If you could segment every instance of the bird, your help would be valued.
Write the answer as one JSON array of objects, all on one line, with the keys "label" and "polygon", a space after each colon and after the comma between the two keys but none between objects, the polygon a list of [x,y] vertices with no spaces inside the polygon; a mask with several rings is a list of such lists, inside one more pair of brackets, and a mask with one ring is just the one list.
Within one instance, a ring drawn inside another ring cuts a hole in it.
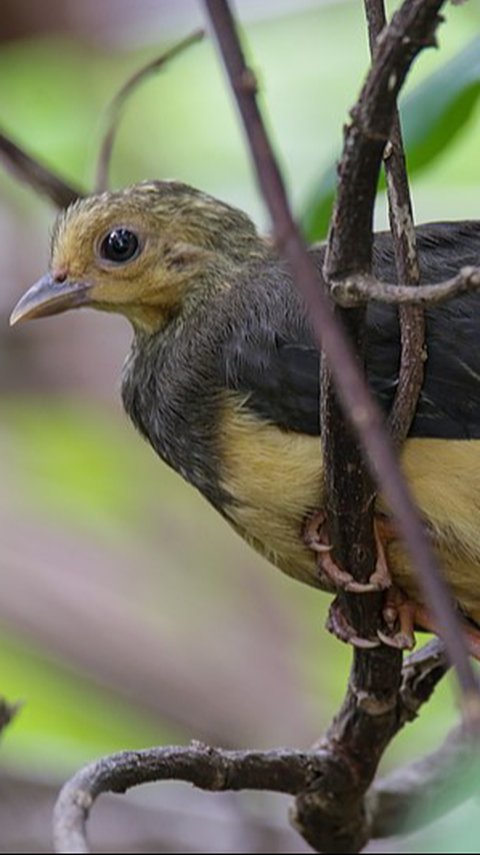
[{"label": "bird", "polygon": [[[155,180],[80,198],[60,213],[53,228],[49,271],[22,296],[11,314],[11,324],[85,307],[122,314],[133,326],[132,344],[123,369],[121,399],[133,423],[161,459],[187,480],[253,548],[291,577],[331,593],[343,585],[354,591],[347,568],[339,568],[331,557],[325,525],[319,409],[320,397],[320,355],[314,341],[308,315],[288,268],[273,240],[260,234],[247,213],[178,181]],[[400,462],[465,623],[473,656],[480,653],[480,295],[471,292],[426,309],[426,352],[425,375],[412,425],[400,452]],[[379,552],[376,579],[367,589],[392,587],[407,610],[389,611],[390,623],[381,637],[396,646],[413,646],[413,628],[436,629],[385,501],[379,495],[376,506],[376,536]],[[416,230],[422,285],[436,283],[480,262],[480,220],[421,224]],[[371,390],[386,415],[390,411],[397,386],[401,348],[397,307],[370,301],[366,313],[366,373]],[[373,273],[382,280],[396,282],[394,251],[390,233],[374,234]],[[326,243],[308,248],[321,280]]]}]

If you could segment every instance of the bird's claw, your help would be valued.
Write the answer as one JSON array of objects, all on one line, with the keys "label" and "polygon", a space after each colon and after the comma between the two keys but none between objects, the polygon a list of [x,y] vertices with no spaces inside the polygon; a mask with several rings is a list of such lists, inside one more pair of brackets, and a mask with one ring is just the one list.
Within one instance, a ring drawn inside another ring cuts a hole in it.
[{"label": "bird's claw", "polygon": [[356,580],[350,573],[339,566],[333,559],[331,555],[332,545],[329,541],[326,529],[326,514],[324,510],[320,510],[311,516],[306,523],[304,529],[304,541],[308,547],[318,554],[317,565],[320,576],[327,579],[336,589],[341,589],[348,592],[361,594],[366,593],[378,592],[389,589],[392,583],[381,535],[382,531],[375,518],[374,523],[374,531],[377,550],[377,560],[376,567],[368,582],[363,583]]},{"label": "bird's claw", "polygon": [[416,639],[414,633],[408,634],[400,631],[391,635],[378,629],[377,634],[381,642],[387,646],[400,650],[412,650],[416,644]]},{"label": "bird's claw", "polygon": [[411,650],[415,647],[416,641],[414,630],[416,607],[415,603],[407,598],[397,587],[393,586],[387,593],[386,600],[382,614],[385,625],[385,630],[378,630],[377,634],[379,639],[386,645],[401,650]]},{"label": "bird's claw", "polygon": [[379,639],[375,638],[364,638],[357,635],[355,630],[346,617],[338,598],[331,603],[329,610],[326,625],[327,630],[337,638],[345,643],[349,643],[358,648],[363,649],[374,649],[380,645]]}]

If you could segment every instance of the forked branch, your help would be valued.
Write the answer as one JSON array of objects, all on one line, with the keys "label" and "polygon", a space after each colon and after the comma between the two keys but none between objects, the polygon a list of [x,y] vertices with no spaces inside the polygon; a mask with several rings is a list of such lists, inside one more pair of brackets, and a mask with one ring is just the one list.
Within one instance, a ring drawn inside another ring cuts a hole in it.
[{"label": "forked branch", "polygon": [[[54,815],[54,831],[55,851],[62,853],[86,853],[90,851],[87,840],[87,822],[94,803],[100,794],[107,792],[124,792],[131,787],[152,781],[179,780],[194,784],[198,788],[211,791],[240,790],[267,790],[308,797],[323,787],[326,799],[331,783],[331,764],[329,754],[321,750],[301,751],[278,749],[267,751],[227,751],[192,742],[188,748],[175,746],[114,754],[80,770],[63,788],[56,805]],[[428,701],[435,687],[448,667],[442,644],[436,640],[405,662],[402,687],[397,703],[396,730],[415,717],[422,704]],[[380,830],[384,835],[386,827],[382,817],[387,807],[392,820],[387,833],[395,833],[399,827],[394,820],[392,805],[394,795],[393,780],[379,781],[379,790],[373,787],[368,796],[368,812],[363,819],[363,825],[374,833]],[[399,776],[395,783],[403,799],[402,818],[408,807],[404,797],[405,781]],[[459,756],[464,756],[464,741],[459,739],[458,748]],[[432,779],[430,769],[425,771],[430,783]],[[439,777],[442,770],[437,763]]]}]

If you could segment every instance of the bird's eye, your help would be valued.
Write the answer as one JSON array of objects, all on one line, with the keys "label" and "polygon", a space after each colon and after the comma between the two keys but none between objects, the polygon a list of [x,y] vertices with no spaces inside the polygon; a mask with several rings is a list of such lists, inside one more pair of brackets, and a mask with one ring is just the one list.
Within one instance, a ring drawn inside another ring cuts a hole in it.
[{"label": "bird's eye", "polygon": [[128,261],[135,257],[139,249],[139,242],[137,236],[131,231],[125,228],[115,228],[104,239],[101,245],[100,250],[101,257],[109,261],[120,264]]}]

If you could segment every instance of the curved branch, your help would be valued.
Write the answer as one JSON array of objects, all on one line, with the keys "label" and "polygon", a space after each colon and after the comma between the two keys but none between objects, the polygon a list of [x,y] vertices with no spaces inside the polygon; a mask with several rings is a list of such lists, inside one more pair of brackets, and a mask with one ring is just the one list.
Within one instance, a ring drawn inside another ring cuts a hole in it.
[{"label": "curved branch", "polygon": [[272,791],[295,794],[320,773],[321,761],[308,752],[298,752],[282,749],[265,752],[245,751],[227,751],[194,743],[189,747],[170,747],[117,753],[91,764],[80,771],[63,787],[54,810],[54,835],[55,851],[61,853],[89,853],[86,837],[86,823],[95,799],[103,792],[123,792],[133,786],[153,781],[172,780],[190,782],[200,789],[216,791],[248,789]]},{"label": "curved branch", "polygon": [[[204,790],[215,791],[248,789],[267,790],[295,795],[323,794],[323,799],[327,799],[332,782],[332,761],[328,751],[315,749],[304,752],[287,749],[276,749],[269,751],[235,751],[212,748],[199,743],[194,743],[189,747],[170,747],[118,753],[102,759],[83,768],[63,787],[56,804],[54,814],[54,831],[55,851],[61,853],[89,853],[86,826],[92,806],[99,795],[105,792],[124,792],[130,787],[153,781],[176,780],[186,781]],[[403,682],[398,705],[397,730],[414,718],[422,704],[428,701],[435,687],[448,668],[443,645],[436,639],[421,650],[407,659],[403,669]],[[375,808],[372,800],[370,823],[374,822]]]},{"label": "curved branch", "polygon": [[167,63],[192,45],[201,40],[204,36],[203,30],[197,29],[188,36],[175,44],[166,51],[133,74],[116,94],[107,109],[107,126],[100,149],[98,157],[95,184],[95,193],[104,192],[108,187],[108,175],[113,148],[125,103],[138,86],[149,76],[155,72],[162,70]]}]

